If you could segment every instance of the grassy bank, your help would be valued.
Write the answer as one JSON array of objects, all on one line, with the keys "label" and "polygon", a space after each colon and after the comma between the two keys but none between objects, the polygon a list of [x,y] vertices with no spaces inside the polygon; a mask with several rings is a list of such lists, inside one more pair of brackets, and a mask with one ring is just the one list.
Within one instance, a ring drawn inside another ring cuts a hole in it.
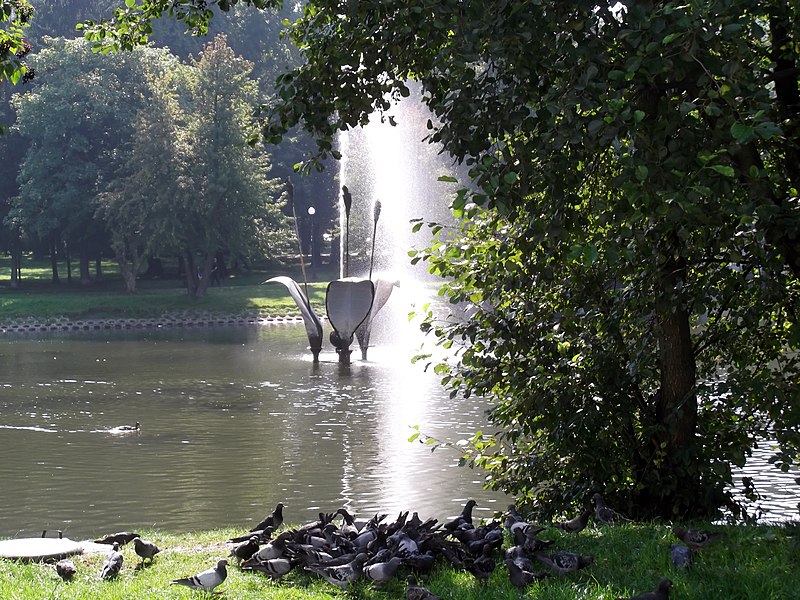
[{"label": "grassy bank", "polygon": [[[223,286],[209,288],[204,298],[194,299],[187,294],[179,278],[141,279],[137,282],[138,292],[134,294],[125,293],[114,263],[104,263],[101,278],[94,278],[89,285],[82,285],[76,281],[52,284],[50,265],[28,258],[23,269],[23,279],[19,288],[11,288],[8,257],[0,260],[0,321],[28,318],[40,320],[59,318],[75,319],[140,318],[155,318],[170,314],[202,313],[232,315],[252,314],[297,315],[299,311],[283,286],[278,284],[262,284],[265,280],[276,275],[288,275],[300,283],[304,279],[297,267],[254,267],[226,278]],[[321,270],[309,286],[310,300],[318,311],[324,314],[324,295],[327,281],[336,275]]]},{"label": "grassy bank", "polygon": [[[787,600],[800,598],[800,588],[796,574],[800,564],[800,528],[796,526],[700,526],[725,531],[726,535],[698,554],[693,567],[687,572],[676,570],[670,564],[670,544],[676,541],[668,526],[660,524],[635,524],[615,527],[590,528],[579,534],[567,534],[551,528],[540,535],[541,539],[555,539],[557,548],[592,555],[595,563],[579,572],[562,577],[550,577],[533,584],[522,593],[510,584],[505,567],[500,563],[486,586],[479,585],[472,575],[440,564],[423,584],[443,599],[461,600],[538,598],[547,599],[612,599],[652,590],[662,578],[670,578],[674,583],[671,598],[688,599],[730,599]],[[101,581],[98,577],[103,555],[86,555],[73,557],[79,572],[71,583],[60,583],[52,565],[0,560],[0,599],[39,600],[46,598],[67,598],[81,600],[202,597],[199,593],[168,583],[172,579],[191,575],[212,566],[229,552],[225,540],[243,530],[221,530],[173,536],[162,532],[140,532],[144,537],[158,544],[162,551],[151,566],[137,570],[139,560],[130,545],[123,548],[125,562],[120,576],[114,581]],[[231,565],[227,580],[217,589],[226,598],[289,600],[315,600],[349,597],[345,593],[314,576],[296,569],[278,582],[272,582],[261,574],[244,572]],[[355,585],[350,596],[367,599],[405,598],[405,575],[405,571],[381,590],[362,582]]]}]

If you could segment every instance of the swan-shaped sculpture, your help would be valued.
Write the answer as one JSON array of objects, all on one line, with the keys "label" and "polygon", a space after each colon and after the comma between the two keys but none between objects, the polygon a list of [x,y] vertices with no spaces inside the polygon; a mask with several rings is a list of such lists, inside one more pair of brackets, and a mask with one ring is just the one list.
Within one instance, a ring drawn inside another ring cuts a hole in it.
[{"label": "swan-shaped sculpture", "polygon": [[[329,282],[326,293],[326,309],[329,321],[333,329],[330,335],[330,340],[339,356],[339,363],[350,364],[350,349],[354,336],[358,337],[363,360],[366,360],[372,320],[388,299],[394,287],[398,283],[379,279],[374,282],[370,279],[352,278],[344,278]],[[298,283],[288,276],[277,276],[267,280],[263,283],[279,283],[285,286],[300,310],[304,321],[314,362],[318,362],[322,344],[322,323],[320,318],[314,311]]]}]

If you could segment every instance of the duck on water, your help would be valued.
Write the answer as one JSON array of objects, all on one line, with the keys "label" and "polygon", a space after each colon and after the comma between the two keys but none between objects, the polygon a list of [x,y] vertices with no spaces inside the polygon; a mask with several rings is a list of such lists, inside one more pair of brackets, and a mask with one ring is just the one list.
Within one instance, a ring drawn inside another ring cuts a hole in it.
[{"label": "duck on water", "polygon": [[140,422],[138,421],[133,425],[122,425],[109,429],[108,432],[114,434],[125,434],[130,433],[139,432],[141,428]]}]

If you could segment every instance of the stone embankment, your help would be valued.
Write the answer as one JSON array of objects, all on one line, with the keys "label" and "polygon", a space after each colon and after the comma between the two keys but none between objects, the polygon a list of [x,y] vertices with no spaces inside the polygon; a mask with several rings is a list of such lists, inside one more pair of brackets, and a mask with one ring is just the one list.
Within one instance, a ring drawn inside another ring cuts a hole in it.
[{"label": "stone embankment", "polygon": [[302,317],[293,315],[269,315],[259,314],[223,315],[195,312],[170,314],[152,318],[77,318],[55,317],[38,319],[34,317],[0,320],[0,334],[15,333],[31,333],[36,332],[122,330],[172,328],[196,328],[226,326],[240,326],[303,323]]}]

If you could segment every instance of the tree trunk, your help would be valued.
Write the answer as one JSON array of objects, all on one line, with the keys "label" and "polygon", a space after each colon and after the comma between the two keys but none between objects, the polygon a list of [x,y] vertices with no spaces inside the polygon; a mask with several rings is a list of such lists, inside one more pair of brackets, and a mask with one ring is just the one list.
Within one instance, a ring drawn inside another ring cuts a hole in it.
[{"label": "tree trunk", "polygon": [[693,491],[699,490],[696,433],[698,410],[696,391],[696,367],[690,329],[690,316],[684,302],[682,290],[686,283],[687,267],[681,258],[670,257],[664,266],[659,287],[657,304],[660,360],[660,386],[655,398],[655,433],[651,443],[652,468],[658,472],[657,483],[650,482],[640,501],[651,508],[647,511],[654,515],[669,516],[676,513],[685,514],[692,512]]},{"label": "tree trunk", "polygon": [[72,271],[71,258],[71,254],[69,246],[65,242],[64,247],[64,251],[66,263],[67,273],[67,280],[68,284],[72,284]]},{"label": "tree trunk", "polygon": [[90,262],[87,249],[82,247],[79,254],[79,263],[80,283],[85,286],[91,284],[90,269]]},{"label": "tree trunk", "polygon": [[50,251],[51,262],[52,278],[52,284],[60,284],[59,271],[58,273],[57,250],[57,246],[55,242],[51,242]]},{"label": "tree trunk", "polygon": [[95,262],[95,274],[96,280],[100,280],[102,276],[102,261],[100,257],[98,257]]},{"label": "tree trunk", "polygon": [[14,244],[11,251],[11,275],[10,286],[15,289],[18,288],[21,280],[21,248],[16,244]]}]

